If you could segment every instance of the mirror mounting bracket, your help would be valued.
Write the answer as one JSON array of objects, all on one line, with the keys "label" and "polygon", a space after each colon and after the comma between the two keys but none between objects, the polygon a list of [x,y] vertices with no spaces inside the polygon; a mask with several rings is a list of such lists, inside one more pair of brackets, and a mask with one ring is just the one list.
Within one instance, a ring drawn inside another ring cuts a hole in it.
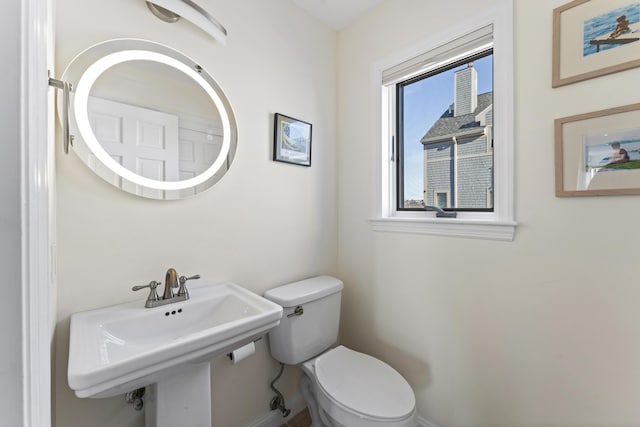
[{"label": "mirror mounting bracket", "polygon": [[62,80],[58,80],[51,77],[51,71],[48,69],[48,85],[55,88],[63,91],[63,99],[62,103],[63,105],[62,112],[63,116],[62,120],[63,124],[64,144],[64,153],[68,155],[70,144],[72,147],[75,136],[70,134],[69,125],[69,107],[70,109],[69,95],[73,90],[73,85],[70,83]]}]

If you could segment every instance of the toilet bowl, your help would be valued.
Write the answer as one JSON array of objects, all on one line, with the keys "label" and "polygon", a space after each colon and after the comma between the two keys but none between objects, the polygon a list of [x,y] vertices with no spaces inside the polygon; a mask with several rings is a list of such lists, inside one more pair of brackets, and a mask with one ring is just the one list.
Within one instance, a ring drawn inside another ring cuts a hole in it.
[{"label": "toilet bowl", "polygon": [[389,365],[373,357],[342,346],[330,349],[337,339],[340,314],[341,292],[344,285],[340,280],[329,276],[319,276],[271,289],[265,293],[264,297],[284,307],[281,323],[269,332],[269,340],[272,357],[284,364],[300,365],[303,371],[301,382],[301,391],[309,409],[314,427],[416,427],[414,392],[404,378]]},{"label": "toilet bowl", "polygon": [[[403,377],[387,364],[371,356],[355,351],[343,346],[339,346],[317,357],[305,362],[301,365],[304,376],[301,382],[303,389],[306,377],[310,384],[310,390],[303,394],[313,417],[313,411],[317,411],[316,417],[321,423],[316,424],[315,419],[313,425],[328,426],[363,427],[377,426],[400,427],[416,427],[415,399],[412,389]],[[310,391],[311,395],[304,396]]]}]

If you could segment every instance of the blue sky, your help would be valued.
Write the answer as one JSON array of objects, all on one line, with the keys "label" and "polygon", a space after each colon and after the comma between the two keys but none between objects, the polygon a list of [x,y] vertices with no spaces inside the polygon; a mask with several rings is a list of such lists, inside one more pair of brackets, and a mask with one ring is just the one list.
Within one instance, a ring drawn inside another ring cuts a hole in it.
[{"label": "blue sky", "polygon": [[[454,83],[454,72],[466,68],[466,64],[404,87],[404,163],[405,199],[414,199],[421,200],[423,196],[423,146],[419,141],[435,122],[449,107],[453,101]],[[478,95],[493,90],[493,72],[492,55],[474,61],[474,66],[478,73]]]}]

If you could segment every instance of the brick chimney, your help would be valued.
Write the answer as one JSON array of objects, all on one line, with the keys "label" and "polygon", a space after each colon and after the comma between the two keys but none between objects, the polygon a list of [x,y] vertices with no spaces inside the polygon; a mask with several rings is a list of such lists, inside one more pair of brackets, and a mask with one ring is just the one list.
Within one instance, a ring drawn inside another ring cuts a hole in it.
[{"label": "brick chimney", "polygon": [[454,78],[454,117],[456,117],[474,112],[477,107],[477,72],[472,63],[469,63],[467,68],[456,72]]}]

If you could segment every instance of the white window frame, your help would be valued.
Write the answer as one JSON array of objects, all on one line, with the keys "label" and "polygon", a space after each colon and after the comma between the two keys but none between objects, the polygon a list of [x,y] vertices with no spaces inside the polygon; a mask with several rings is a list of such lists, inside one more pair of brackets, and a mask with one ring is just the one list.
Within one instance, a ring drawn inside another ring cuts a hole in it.
[{"label": "white window frame", "polygon": [[[375,143],[374,170],[375,180],[371,224],[374,231],[412,233],[477,238],[508,241],[513,240],[517,224],[514,217],[514,131],[513,0],[504,0],[483,15],[472,17],[455,28],[448,30],[373,64],[371,76],[373,135]],[[396,207],[396,162],[394,149],[395,119],[395,84],[385,86],[381,83],[383,72],[430,51],[444,46],[487,25],[493,25],[494,85],[494,123],[499,124],[493,129],[494,135],[494,212],[458,212],[457,218],[437,218],[432,211],[398,211]]]}]

